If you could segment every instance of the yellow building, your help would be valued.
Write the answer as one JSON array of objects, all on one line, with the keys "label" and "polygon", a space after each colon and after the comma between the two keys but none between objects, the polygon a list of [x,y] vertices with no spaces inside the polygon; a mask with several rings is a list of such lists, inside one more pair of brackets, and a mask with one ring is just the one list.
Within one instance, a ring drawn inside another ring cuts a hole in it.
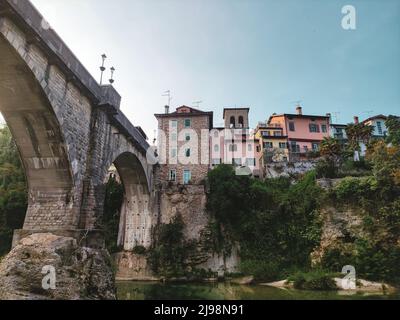
[{"label": "yellow building", "polygon": [[278,162],[287,161],[289,152],[288,148],[287,137],[283,135],[283,129],[281,125],[277,124],[268,124],[261,121],[257,126],[255,132],[255,139],[259,139],[260,157],[258,160],[260,164],[261,171],[265,171],[267,163],[274,162]]}]

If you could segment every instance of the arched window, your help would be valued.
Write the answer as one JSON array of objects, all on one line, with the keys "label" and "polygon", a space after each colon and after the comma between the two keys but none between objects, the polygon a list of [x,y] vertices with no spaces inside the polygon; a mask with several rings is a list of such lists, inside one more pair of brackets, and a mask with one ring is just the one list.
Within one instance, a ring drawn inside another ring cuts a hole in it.
[{"label": "arched window", "polygon": [[217,144],[215,145],[214,146],[214,150],[215,152],[219,152],[219,145]]},{"label": "arched window", "polygon": [[236,117],[232,116],[230,118],[230,128],[234,128],[235,126],[235,118]]},{"label": "arched window", "polygon": [[239,116],[239,122],[238,120],[239,124],[239,127],[242,128],[244,127],[244,121],[243,116]]}]

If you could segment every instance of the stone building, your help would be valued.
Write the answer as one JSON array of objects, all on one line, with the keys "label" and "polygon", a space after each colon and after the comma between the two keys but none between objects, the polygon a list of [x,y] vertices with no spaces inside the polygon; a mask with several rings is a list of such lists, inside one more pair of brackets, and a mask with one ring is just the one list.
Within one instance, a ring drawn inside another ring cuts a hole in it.
[{"label": "stone building", "polygon": [[155,114],[158,124],[159,133],[158,140],[158,153],[160,160],[160,180],[180,184],[198,184],[206,177],[209,167],[209,133],[213,126],[213,113],[199,110],[191,107],[185,106],[178,107],[175,112],[169,113],[169,107],[166,106],[164,114]]}]

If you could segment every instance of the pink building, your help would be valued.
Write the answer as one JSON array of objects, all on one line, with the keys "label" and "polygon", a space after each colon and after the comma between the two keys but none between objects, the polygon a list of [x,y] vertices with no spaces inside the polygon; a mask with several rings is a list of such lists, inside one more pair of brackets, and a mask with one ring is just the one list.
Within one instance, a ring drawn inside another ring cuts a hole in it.
[{"label": "pink building", "polygon": [[[210,133],[210,151],[211,167],[214,167],[219,164],[224,163],[233,165],[239,170],[249,169],[248,174],[252,174],[254,176],[260,176],[259,163],[260,151],[258,139],[255,139],[254,135],[249,129],[249,123],[248,118],[249,108],[225,108],[224,113],[225,127],[213,128]],[[246,174],[244,170],[242,174]]]},{"label": "pink building", "polygon": [[290,154],[292,155],[292,160],[295,155],[303,155],[311,151],[318,151],[320,142],[326,137],[327,139],[330,135],[329,131],[330,129],[329,116],[307,115],[303,115],[302,109],[299,105],[296,109],[296,114],[279,114],[281,115],[274,114],[268,119],[268,124],[275,127],[280,126],[283,130],[283,136],[287,136],[287,140]]}]

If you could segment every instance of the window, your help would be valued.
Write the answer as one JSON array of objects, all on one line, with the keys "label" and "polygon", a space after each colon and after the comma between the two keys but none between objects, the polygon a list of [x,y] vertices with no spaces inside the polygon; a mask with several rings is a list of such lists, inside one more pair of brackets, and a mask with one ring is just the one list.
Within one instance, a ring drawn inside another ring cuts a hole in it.
[{"label": "window", "polygon": [[221,164],[221,159],[219,158],[214,158],[216,159],[212,159],[212,166],[215,166]]},{"label": "window", "polygon": [[238,122],[239,124],[239,128],[243,128],[244,126],[244,121],[243,116],[239,116]]},{"label": "window", "polygon": [[172,148],[171,151],[171,158],[175,158],[177,155],[177,149],[176,148]]},{"label": "window", "polygon": [[286,143],[284,142],[280,142],[279,144],[279,148],[282,149],[286,149]]},{"label": "window", "polygon": [[317,143],[312,143],[312,150],[314,151],[318,151],[319,149],[319,144]]},{"label": "window", "polygon": [[219,132],[218,131],[214,131],[214,137],[217,138],[219,137]]},{"label": "window", "polygon": [[190,134],[188,133],[185,134],[185,139],[186,141],[190,141]]},{"label": "window", "polygon": [[233,161],[234,165],[239,166],[241,166],[242,162],[242,159],[240,158],[234,158]]},{"label": "window", "polygon": [[220,149],[218,144],[217,144],[215,145],[214,146],[214,150],[215,152],[219,152]]},{"label": "window", "polygon": [[295,131],[295,123],[293,122],[289,122],[289,130],[291,131]]},{"label": "window", "polygon": [[343,133],[343,129],[341,128],[336,128],[336,133],[341,134]]},{"label": "window", "polygon": [[264,149],[273,148],[273,143],[271,142],[264,142],[263,145]]},{"label": "window", "polygon": [[382,123],[379,121],[377,121],[377,124],[378,134],[381,135],[383,134],[382,127]]},{"label": "window", "polygon": [[321,130],[323,133],[327,133],[327,126],[325,125],[321,125]]},{"label": "window", "polygon": [[252,152],[253,150],[253,148],[252,144],[248,144],[248,152]]},{"label": "window", "polygon": [[191,152],[190,148],[186,148],[185,151],[185,153],[186,157],[190,157],[191,153]]},{"label": "window", "polygon": [[177,140],[177,134],[176,133],[172,133],[171,136],[171,140],[172,142],[176,142]]},{"label": "window", "polygon": [[189,184],[191,180],[191,171],[189,170],[184,170],[183,177],[183,183],[185,184]]},{"label": "window", "polygon": [[294,141],[293,140],[290,144],[290,146],[291,152],[295,152],[299,153],[300,151],[300,146]]},{"label": "window", "polygon": [[229,147],[229,151],[232,152],[236,152],[237,150],[237,145],[235,144],[230,144]]},{"label": "window", "polygon": [[303,146],[304,150],[304,152],[308,152],[309,151],[308,146]]},{"label": "window", "polygon": [[256,148],[256,152],[259,153],[260,151],[260,146],[257,146]]},{"label": "window", "polygon": [[191,126],[191,119],[185,119],[184,122],[185,128],[190,128]]},{"label": "window", "polygon": [[171,127],[173,128],[177,128],[177,120],[171,120]]},{"label": "window", "polygon": [[176,181],[176,170],[170,170],[169,173],[168,180],[171,181]]},{"label": "window", "polygon": [[319,131],[319,126],[318,124],[310,123],[309,126],[309,131],[312,133],[318,133]]},{"label": "window", "polygon": [[235,118],[236,117],[232,116],[230,118],[230,128],[235,128]]},{"label": "window", "polygon": [[247,158],[246,161],[246,165],[250,167],[250,166],[254,167],[256,164],[256,159],[254,158]]},{"label": "window", "polygon": [[274,131],[274,136],[281,136],[282,135],[280,131]]}]

